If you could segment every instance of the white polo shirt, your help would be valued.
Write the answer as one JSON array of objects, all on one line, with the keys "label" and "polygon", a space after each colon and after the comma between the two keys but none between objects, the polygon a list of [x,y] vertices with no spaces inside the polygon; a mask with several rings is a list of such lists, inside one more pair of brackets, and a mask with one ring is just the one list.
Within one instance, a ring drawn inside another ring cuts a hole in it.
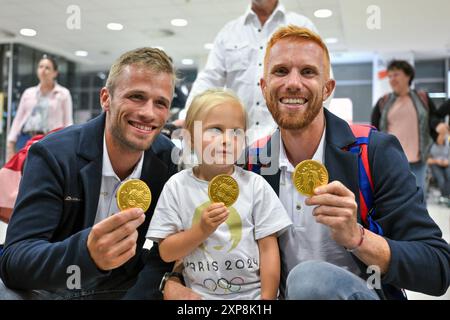
[{"label": "white polo shirt", "polygon": [[[287,158],[284,146],[280,135],[279,167],[281,171],[280,178],[280,182],[279,197],[293,223],[289,229],[279,237],[279,242],[281,253],[282,268],[281,281],[281,292],[283,297],[287,277],[290,271],[299,263],[311,260],[321,261],[325,261],[344,268],[359,276],[360,271],[351,254],[333,240],[330,235],[330,230],[328,226],[316,222],[313,213],[315,206],[309,206],[305,205],[306,196],[302,195],[296,190],[292,180],[292,176],[294,168]],[[324,157],[326,129],[325,128],[319,145],[312,159],[324,164]]]},{"label": "white polo shirt", "polygon": [[105,134],[104,133],[103,146],[102,175],[102,177],[98,205],[94,224],[95,224],[107,218],[120,211],[117,206],[116,195],[117,190],[122,183],[130,179],[140,179],[144,157],[144,153],[143,151],[139,161],[130,175],[122,181],[120,179],[113,170],[106,146]]}]

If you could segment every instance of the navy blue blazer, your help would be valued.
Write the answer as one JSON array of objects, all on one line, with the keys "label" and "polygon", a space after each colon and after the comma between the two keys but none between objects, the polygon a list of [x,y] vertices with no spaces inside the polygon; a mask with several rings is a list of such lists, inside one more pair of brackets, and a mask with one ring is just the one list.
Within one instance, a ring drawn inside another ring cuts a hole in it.
[{"label": "navy blue blazer", "polygon": [[[391,251],[391,259],[388,272],[381,279],[383,284],[388,284],[396,287],[433,295],[441,295],[446,292],[450,284],[450,247],[442,237],[441,231],[429,215],[424,202],[422,189],[416,187],[416,179],[410,171],[408,162],[400,144],[394,136],[376,131],[372,133],[369,143],[369,160],[374,186],[374,203],[376,211],[374,218],[381,226]],[[325,109],[326,129],[325,165],[329,173],[329,181],[339,180],[356,195],[359,195],[358,176],[358,155],[342,150],[356,141],[355,137],[347,123]],[[278,162],[279,131],[276,131],[267,144],[261,149],[260,154],[267,155],[272,163],[262,163],[276,169],[274,174],[262,174],[278,195],[279,191],[280,172]],[[357,262],[363,275],[369,276],[367,268],[360,260],[353,256]],[[355,197],[359,208],[359,197]],[[272,152],[271,144],[276,151]]]},{"label": "navy blue blazer", "polygon": [[105,121],[105,113],[82,125],[72,126],[50,135],[35,144],[30,148],[14,211],[8,227],[5,246],[0,265],[0,275],[3,281],[8,287],[16,289],[38,289],[53,290],[66,288],[67,268],[71,265],[79,265],[81,272],[81,285],[94,281],[108,281],[108,277],[124,272],[132,276],[138,274],[147,259],[147,265],[153,267],[154,285],[149,287],[157,291],[157,284],[165,272],[171,270],[172,264],[164,263],[159,256],[156,244],[151,251],[142,249],[150,220],[163,186],[170,176],[176,172],[176,165],[171,162],[171,152],[174,146],[166,137],[159,135],[145,153],[141,179],[147,183],[152,192],[153,199],[144,223],[138,228],[137,254],[121,267],[110,272],[103,272],[96,267],[87,250],[87,238],[95,219],[99,196],[102,172],[103,140]]}]

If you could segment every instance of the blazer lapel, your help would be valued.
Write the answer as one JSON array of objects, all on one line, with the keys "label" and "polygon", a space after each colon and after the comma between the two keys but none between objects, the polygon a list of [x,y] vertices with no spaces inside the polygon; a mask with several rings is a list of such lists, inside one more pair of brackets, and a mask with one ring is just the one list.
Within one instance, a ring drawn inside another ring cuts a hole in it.
[{"label": "blazer lapel", "polygon": [[84,227],[86,228],[90,227],[94,224],[98,203],[101,184],[103,151],[103,141],[105,121],[105,115],[103,112],[102,114],[89,122],[85,125],[84,129],[80,134],[80,140],[77,153],[86,163],[80,170],[81,181],[84,192],[84,204],[85,216]]},{"label": "blazer lapel", "polygon": [[95,219],[98,203],[98,198],[100,191],[101,184],[102,164],[102,156],[88,163],[88,164],[81,169],[80,174],[84,192],[85,204],[84,208],[86,220],[85,221],[84,228],[87,228],[93,226]]},{"label": "blazer lapel", "polygon": [[168,170],[167,165],[160,160],[153,152],[151,149],[150,149],[145,152],[144,161],[141,174],[141,179],[148,185],[150,189],[152,194],[152,198],[150,207],[146,214],[153,213],[157,201],[165,183],[168,179]]},{"label": "blazer lapel", "polygon": [[325,160],[325,165],[329,174],[329,182],[338,180],[354,193],[356,202],[357,202],[359,208],[359,193],[358,170],[358,155],[342,149],[355,142],[355,138],[350,128],[346,122],[330,113],[325,108],[326,126],[326,137]]}]

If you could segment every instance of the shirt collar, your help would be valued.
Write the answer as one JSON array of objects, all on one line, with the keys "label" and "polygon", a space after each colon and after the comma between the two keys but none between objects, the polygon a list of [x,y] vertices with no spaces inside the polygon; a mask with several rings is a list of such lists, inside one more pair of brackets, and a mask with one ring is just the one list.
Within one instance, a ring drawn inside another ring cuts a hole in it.
[{"label": "shirt collar", "polygon": [[[49,92],[49,94],[53,94],[59,92],[61,87],[55,80],[54,85],[53,89]],[[38,84],[37,87],[37,92],[39,95],[41,91],[40,90],[41,84]]]},{"label": "shirt collar", "polygon": [[[294,171],[294,167],[293,166],[290,162],[286,155],[286,151],[281,137],[281,132],[279,136],[280,142],[279,163],[279,169],[281,170],[285,169],[289,172],[293,172]],[[326,127],[325,127],[318,147],[315,153],[312,158],[312,160],[315,160],[321,163],[324,163],[325,138],[326,134]]]},{"label": "shirt collar", "polygon": [[[104,132],[103,143],[103,149],[102,170],[102,176],[105,177],[114,177],[118,179],[120,182],[120,179],[116,174],[113,169],[112,166],[107,149],[106,144],[106,139],[105,134]],[[143,152],[139,161],[135,167],[133,171],[125,180],[132,179],[139,179],[141,175],[144,157],[144,153]]]},{"label": "shirt collar", "polygon": [[[256,13],[251,9],[251,4],[247,6],[247,9],[244,15],[244,21],[243,19],[244,24],[250,23],[252,21],[256,21],[257,19]],[[279,15],[285,16],[286,12],[284,5],[280,3],[280,1],[279,0],[277,6],[275,9],[267,20],[266,23],[271,20],[274,16]]]}]

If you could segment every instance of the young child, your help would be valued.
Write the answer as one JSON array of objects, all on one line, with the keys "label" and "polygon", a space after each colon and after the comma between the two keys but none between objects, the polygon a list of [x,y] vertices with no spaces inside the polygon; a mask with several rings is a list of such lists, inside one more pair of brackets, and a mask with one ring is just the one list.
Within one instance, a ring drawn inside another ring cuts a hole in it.
[{"label": "young child", "polygon": [[[278,290],[280,275],[280,259],[277,238],[291,223],[290,219],[274,191],[262,177],[256,174],[242,169],[234,164],[244,150],[245,142],[246,117],[244,107],[234,94],[223,90],[209,90],[195,97],[188,111],[185,124],[187,131],[190,135],[190,145],[194,150],[199,160],[198,165],[175,174],[165,185],[158,202],[147,233],[147,238],[159,243],[159,250],[162,259],[167,262],[183,260],[184,267],[183,274],[186,285],[206,299],[276,299]],[[230,174],[239,184],[239,195],[235,203],[228,208],[222,203],[211,203],[208,196],[208,182],[219,174]]]}]

